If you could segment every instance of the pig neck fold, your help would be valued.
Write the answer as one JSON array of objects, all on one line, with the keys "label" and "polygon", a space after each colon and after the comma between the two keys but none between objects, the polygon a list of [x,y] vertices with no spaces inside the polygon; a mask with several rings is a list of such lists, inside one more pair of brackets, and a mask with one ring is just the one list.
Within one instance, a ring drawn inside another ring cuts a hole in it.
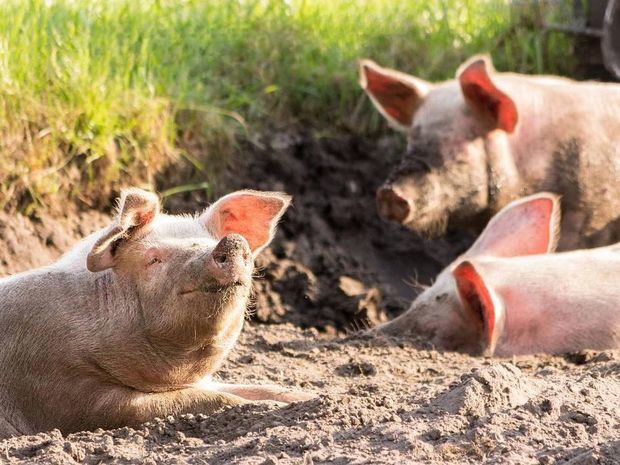
[{"label": "pig neck fold", "polygon": [[[94,349],[93,363],[113,381],[146,392],[171,390],[190,385],[204,376],[210,374],[217,369],[236,340],[224,344],[208,343],[209,333],[202,327],[188,329],[180,325],[168,325],[157,328],[149,328],[145,325],[140,302],[133,286],[109,270],[95,277],[94,284],[97,301],[96,310],[99,323],[97,345]],[[124,318],[106,315],[113,308],[125,313]]]}]

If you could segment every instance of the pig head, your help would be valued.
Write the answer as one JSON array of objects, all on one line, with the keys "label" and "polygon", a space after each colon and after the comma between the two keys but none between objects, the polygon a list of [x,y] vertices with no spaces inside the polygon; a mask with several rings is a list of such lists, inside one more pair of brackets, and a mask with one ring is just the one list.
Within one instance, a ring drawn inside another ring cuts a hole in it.
[{"label": "pig head", "polygon": [[0,437],[57,428],[65,432],[102,427],[133,425],[160,416],[185,412],[208,413],[218,408],[254,400],[272,400],[285,402],[307,398],[306,394],[290,392],[280,387],[216,383],[211,378],[234,345],[242,328],[251,287],[254,258],[272,239],[277,222],[289,204],[289,196],[275,192],[240,191],[227,195],[196,216],[177,216],[162,214],[156,194],[136,189],[127,189],[120,196],[117,213],[110,226],[84,239],[58,261],[46,267],[0,279]]},{"label": "pig head", "polygon": [[620,249],[616,246],[553,254],[559,230],[559,203],[557,195],[542,193],[510,203],[493,218],[473,246],[440,274],[435,283],[418,297],[404,314],[372,331],[373,333],[396,334],[416,333],[425,336],[438,348],[488,355],[509,355],[542,352],[556,353],[586,349],[604,349],[620,347],[620,293],[616,283],[620,276]]},{"label": "pig head", "polygon": [[447,229],[472,229],[479,232],[486,221],[511,200],[540,191],[551,191],[563,196],[563,234],[560,240],[560,249],[609,244],[620,239],[620,187],[616,181],[620,173],[617,144],[620,122],[615,116],[620,112],[620,86],[576,82],[556,77],[539,77],[495,72],[488,56],[475,56],[460,67],[454,80],[432,83],[379,65],[369,60],[360,60],[361,85],[374,105],[393,127],[406,133],[408,142],[406,153],[377,192],[377,207],[382,217],[405,225],[419,233],[431,236],[440,235]]}]

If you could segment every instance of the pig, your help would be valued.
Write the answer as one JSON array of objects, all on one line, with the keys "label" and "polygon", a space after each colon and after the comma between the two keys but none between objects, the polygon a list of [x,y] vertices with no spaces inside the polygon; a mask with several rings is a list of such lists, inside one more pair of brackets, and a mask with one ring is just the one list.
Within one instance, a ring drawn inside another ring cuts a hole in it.
[{"label": "pig", "polygon": [[417,334],[426,336],[438,348],[492,356],[506,356],[535,353],[561,353],[586,349],[600,350],[620,347],[620,244],[599,248],[553,253],[559,233],[560,209],[558,196],[552,193],[539,193],[510,203],[495,215],[471,248],[440,273],[433,285],[420,294],[407,311],[390,322],[370,330],[373,335]]},{"label": "pig", "polygon": [[184,412],[209,413],[224,406],[233,406],[252,401],[273,401],[283,403],[310,398],[312,394],[287,390],[278,386],[217,383],[211,378],[235,344],[242,328],[251,287],[254,257],[272,240],[277,222],[290,203],[290,197],[284,193],[243,190],[226,195],[197,216],[174,216],[161,213],[159,199],[154,193],[133,188],[122,191],[115,218],[109,226],[87,237],[52,265],[0,279],[0,438],[58,428],[63,432],[131,426],[159,417]]},{"label": "pig", "polygon": [[620,84],[580,83],[564,78],[495,72],[489,56],[475,56],[460,67],[454,80],[434,84],[410,75],[380,66],[369,60],[360,60],[360,83],[374,105],[394,127],[407,133],[408,143],[406,153],[376,195],[378,210],[382,217],[402,224],[417,232],[430,237],[442,235],[446,230],[470,230],[478,234],[489,218],[512,200],[541,191],[555,192],[563,197],[562,233],[559,250],[608,245],[620,241],[620,135]]}]

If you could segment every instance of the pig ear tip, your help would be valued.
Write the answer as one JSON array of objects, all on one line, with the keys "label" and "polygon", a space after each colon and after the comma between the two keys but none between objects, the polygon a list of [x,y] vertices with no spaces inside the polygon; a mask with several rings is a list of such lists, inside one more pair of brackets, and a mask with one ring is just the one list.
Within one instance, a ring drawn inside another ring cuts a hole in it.
[{"label": "pig ear tip", "polygon": [[553,206],[553,208],[557,208],[559,205],[561,201],[561,195],[560,195],[556,193],[547,191],[543,191],[533,195],[536,198],[543,199],[547,199],[552,202]]},{"label": "pig ear tip", "polygon": [[278,192],[278,196],[282,202],[283,204],[283,208],[290,206],[293,200],[293,196],[284,192]]},{"label": "pig ear tip", "polygon": [[480,53],[471,57],[470,60],[471,63],[481,63],[488,66],[493,64],[492,63],[492,59],[489,53]]},{"label": "pig ear tip", "polygon": [[457,76],[461,75],[466,71],[471,70],[474,68],[481,66],[488,72],[495,71],[490,54],[477,54],[472,56],[467,60],[458,68],[457,72]]},{"label": "pig ear tip", "polygon": [[365,79],[365,76],[369,70],[375,69],[379,69],[380,67],[377,63],[372,60],[365,58],[361,58],[357,60],[357,61],[360,73],[362,77],[362,79]]},{"label": "pig ear tip", "polygon": [[265,191],[250,189],[246,189],[240,191],[234,192],[228,195],[243,194],[247,194],[264,198],[278,199],[282,204],[282,208],[285,208],[289,206],[293,199],[292,195],[285,192],[279,191]]},{"label": "pig ear tip", "polygon": [[136,187],[127,187],[121,189],[120,199],[134,198],[138,198],[145,199],[149,201],[158,202],[159,199],[156,193],[152,191],[143,189]]}]

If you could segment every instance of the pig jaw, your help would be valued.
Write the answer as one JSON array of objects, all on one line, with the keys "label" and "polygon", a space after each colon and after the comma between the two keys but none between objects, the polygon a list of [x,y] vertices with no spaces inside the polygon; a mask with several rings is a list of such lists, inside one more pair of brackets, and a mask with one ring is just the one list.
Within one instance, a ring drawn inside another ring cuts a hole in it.
[{"label": "pig jaw", "polygon": [[[123,281],[122,277],[107,273],[98,279],[99,300],[103,306],[98,312],[106,316],[108,307],[116,298],[121,306],[129,301],[135,303],[127,311],[131,316],[124,327],[119,327],[119,321],[101,320],[102,327],[97,331],[100,337],[97,343],[97,364],[112,381],[145,392],[156,392],[185,387],[217,371],[234,345],[242,329],[250,291],[249,287],[236,287],[219,298],[209,298],[197,293],[190,299],[179,299],[177,303],[163,300],[156,308],[151,302],[142,300],[134,285]],[[158,311],[159,317],[152,314]]]}]

